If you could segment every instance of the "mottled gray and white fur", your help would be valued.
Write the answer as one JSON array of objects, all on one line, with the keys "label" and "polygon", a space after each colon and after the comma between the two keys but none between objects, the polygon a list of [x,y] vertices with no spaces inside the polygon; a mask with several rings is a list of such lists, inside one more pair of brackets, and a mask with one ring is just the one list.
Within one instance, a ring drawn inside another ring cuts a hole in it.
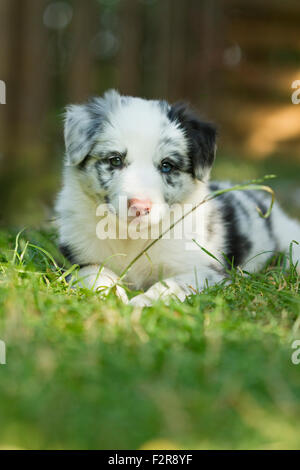
[{"label": "mottled gray and white fur", "polygon": [[[197,204],[211,191],[227,187],[227,183],[209,183],[209,174],[214,161],[216,149],[216,129],[212,124],[202,121],[183,104],[170,105],[165,101],[148,100],[120,95],[112,89],[103,96],[94,98],[85,104],[68,106],[65,119],[65,139],[66,151],[62,189],[58,197],[56,207],[58,218],[61,248],[71,261],[80,265],[79,277],[88,287],[100,290],[116,285],[116,294],[126,302],[128,297],[119,282],[119,276],[140,251],[150,243],[148,239],[99,239],[96,230],[99,219],[96,207],[105,202],[118,212],[118,201],[120,196],[129,200],[150,201],[153,208],[142,214],[137,212],[137,218],[152,225],[161,224],[169,209],[176,205]],[[191,234],[181,239],[168,238],[157,241],[150,250],[135,263],[122,281],[129,288],[145,291],[131,299],[131,304],[140,306],[149,305],[159,297],[167,301],[173,296],[183,301],[186,296],[201,290],[205,286],[220,282],[226,275],[226,264],[232,263],[250,272],[260,270],[275,251],[287,252],[292,240],[300,241],[300,224],[290,218],[275,203],[270,217],[266,219],[258,215],[257,206],[264,212],[268,208],[270,195],[262,191],[231,191],[198,207],[193,214],[200,228],[198,232],[192,234],[197,243],[191,248]],[[293,244],[293,255],[299,273],[300,246]],[[202,246],[222,262],[224,267],[203,251]]]}]

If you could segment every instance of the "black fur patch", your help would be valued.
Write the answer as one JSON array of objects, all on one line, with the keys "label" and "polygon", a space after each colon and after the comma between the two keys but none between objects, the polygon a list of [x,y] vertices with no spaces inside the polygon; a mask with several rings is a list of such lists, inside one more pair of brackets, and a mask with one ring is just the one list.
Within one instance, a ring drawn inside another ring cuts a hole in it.
[{"label": "black fur patch", "polygon": [[97,174],[98,179],[102,188],[106,190],[108,189],[111,178],[110,176],[114,171],[110,166],[109,162],[105,160],[99,160],[95,163]]},{"label": "black fur patch", "polygon": [[224,194],[220,196],[220,201],[222,205],[222,209],[221,213],[226,231],[226,235],[225,252],[226,261],[230,266],[238,266],[242,264],[247,258],[247,256],[251,248],[252,244],[250,240],[246,236],[240,232],[236,208],[234,206],[234,199],[228,194]]},{"label": "black fur patch", "polygon": [[219,183],[213,182],[209,182],[209,188],[211,192],[214,192],[219,190],[220,188],[221,187],[217,184]]},{"label": "black fur patch", "polygon": [[87,164],[90,159],[90,155],[88,155],[78,164],[77,168],[82,171],[84,171],[86,168]]},{"label": "black fur patch", "polygon": [[72,264],[76,264],[75,256],[70,247],[66,245],[62,245],[62,243],[59,247],[60,250],[63,256]]},{"label": "black fur patch", "polygon": [[178,186],[179,182],[178,180],[179,176],[179,172],[178,171],[174,171],[168,174],[164,175],[165,179],[165,180],[168,185],[173,187]]},{"label": "black fur patch", "polygon": [[[259,208],[263,215],[266,214],[268,209],[266,203],[260,199],[260,196],[254,191],[245,191],[246,196],[255,202],[256,206]],[[272,212],[269,217],[263,219],[265,222],[269,235],[273,240],[274,237],[272,223]]]},{"label": "black fur patch", "polygon": [[190,173],[196,178],[201,179],[202,174],[211,168],[214,160],[216,139],[216,128],[213,124],[202,121],[183,103],[179,103],[172,105],[168,112],[168,118],[172,121],[179,123],[187,138],[189,143],[189,156],[191,164]]},{"label": "black fur patch", "polygon": [[177,169],[182,170],[186,170],[187,165],[186,158],[178,153],[172,153],[168,158],[168,159]]}]

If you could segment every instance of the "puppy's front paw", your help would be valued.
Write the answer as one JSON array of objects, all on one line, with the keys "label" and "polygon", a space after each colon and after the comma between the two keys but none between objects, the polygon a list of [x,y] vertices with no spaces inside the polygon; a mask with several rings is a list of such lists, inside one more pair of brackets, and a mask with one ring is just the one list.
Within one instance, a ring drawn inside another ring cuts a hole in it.
[{"label": "puppy's front paw", "polygon": [[99,288],[100,289],[96,291],[99,292],[101,297],[104,298],[108,295],[110,290],[114,290],[113,291],[116,295],[121,301],[122,299],[123,303],[128,304],[128,298],[126,292],[124,288],[118,285],[114,285],[116,286],[106,288],[102,290]]},{"label": "puppy's front paw", "polygon": [[92,265],[80,269],[75,280],[77,286],[87,288],[97,292],[100,298],[105,299],[111,290],[125,303],[128,304],[128,298],[126,292],[124,288],[118,284],[119,280],[118,276],[110,270],[106,268],[101,268],[98,266]]},{"label": "puppy's front paw", "polygon": [[138,295],[130,300],[129,304],[142,307],[151,306],[155,301],[162,300],[167,306],[172,299],[184,301],[188,292],[183,289],[174,279],[170,279],[166,282],[157,282],[143,294]]},{"label": "puppy's front paw", "polygon": [[145,294],[140,294],[134,297],[129,301],[129,305],[137,306],[138,307],[142,307],[151,306],[153,302],[153,300]]}]

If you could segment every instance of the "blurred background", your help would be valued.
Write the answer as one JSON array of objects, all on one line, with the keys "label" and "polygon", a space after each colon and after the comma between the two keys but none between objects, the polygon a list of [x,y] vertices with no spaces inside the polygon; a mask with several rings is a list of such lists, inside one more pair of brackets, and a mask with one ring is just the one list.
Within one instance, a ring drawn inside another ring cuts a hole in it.
[{"label": "blurred background", "polygon": [[217,123],[220,132],[218,160],[213,176],[240,181],[261,176],[267,173],[276,173],[279,177],[274,183],[284,204],[300,215],[300,105],[294,105],[291,100],[293,80],[300,80],[300,0],[133,0],[0,0],[0,79],[6,82],[6,104],[0,104],[0,225],[46,224],[51,217],[53,201],[60,184],[63,149],[62,114],[66,104],[87,99],[90,95],[101,94],[108,88],[117,88],[121,93],[152,98],[165,98],[172,102],[183,99],[189,101],[203,115]]}]

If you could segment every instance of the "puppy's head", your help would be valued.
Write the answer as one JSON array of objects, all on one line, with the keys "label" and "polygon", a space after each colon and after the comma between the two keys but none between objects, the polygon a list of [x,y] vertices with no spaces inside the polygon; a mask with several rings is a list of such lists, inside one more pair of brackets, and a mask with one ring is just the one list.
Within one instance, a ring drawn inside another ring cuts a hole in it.
[{"label": "puppy's head", "polygon": [[109,91],[101,98],[95,98],[82,105],[72,105],[67,108],[65,123],[66,164],[75,168],[82,185],[100,201],[110,202],[118,213],[120,196],[128,202],[129,216],[148,217],[152,223],[159,222],[163,216],[167,206],[177,203],[183,203],[194,190],[199,182],[207,179],[214,160],[216,144],[216,130],[212,124],[201,121],[183,104],[170,105],[164,101],[153,101],[130,97],[121,96],[115,91]]}]

